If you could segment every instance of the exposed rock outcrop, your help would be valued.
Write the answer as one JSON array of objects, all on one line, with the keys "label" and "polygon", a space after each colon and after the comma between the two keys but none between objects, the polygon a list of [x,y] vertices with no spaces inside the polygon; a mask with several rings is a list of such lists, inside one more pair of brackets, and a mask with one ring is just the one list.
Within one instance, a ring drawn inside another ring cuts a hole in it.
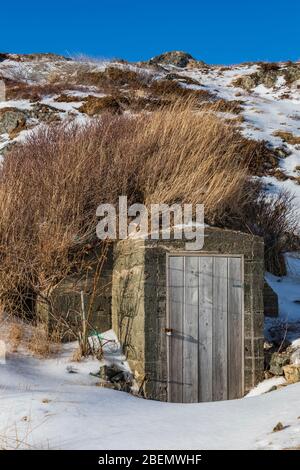
[{"label": "exposed rock outcrop", "polygon": [[194,66],[197,64],[198,66],[205,65],[205,63],[201,61],[198,61],[192,57],[189,53],[181,51],[170,51],[154,57],[149,60],[149,65],[172,65],[180,68],[184,68],[190,66]]},{"label": "exposed rock outcrop", "polygon": [[232,82],[232,85],[242,88],[249,91],[258,86],[259,85],[263,85],[268,88],[271,88],[275,86],[277,82],[279,77],[283,78],[286,85],[288,85],[292,87],[294,83],[300,80],[300,64],[291,62],[281,66],[277,64],[267,63],[259,64],[258,70],[252,74],[240,76]]},{"label": "exposed rock outcrop", "polygon": [[25,128],[26,122],[26,113],[23,111],[15,108],[9,107],[0,109],[0,134],[8,133],[9,134],[14,134],[14,136],[19,132]]},{"label": "exposed rock outcrop", "polygon": [[295,383],[300,381],[300,365],[298,364],[290,364],[292,365],[287,365],[283,367],[284,376],[288,383]]}]

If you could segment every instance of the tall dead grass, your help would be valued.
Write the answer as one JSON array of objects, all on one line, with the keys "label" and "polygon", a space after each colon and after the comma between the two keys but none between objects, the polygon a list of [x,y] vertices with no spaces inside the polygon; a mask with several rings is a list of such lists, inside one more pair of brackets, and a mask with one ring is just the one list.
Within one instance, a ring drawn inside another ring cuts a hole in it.
[{"label": "tall dead grass", "polygon": [[98,253],[97,263],[100,267],[107,248],[97,240],[95,234],[97,206],[101,203],[117,203],[119,195],[127,195],[129,204],[134,202],[153,203],[204,203],[208,223],[230,225],[231,213],[244,218],[243,207],[248,207],[256,192],[249,189],[248,171],[252,155],[241,136],[232,128],[210,113],[198,113],[195,109],[195,101],[188,100],[136,118],[123,116],[104,115],[100,118],[82,126],[74,124],[57,124],[39,129],[31,134],[23,145],[16,147],[5,157],[0,174],[0,299],[6,310],[25,311],[34,316],[35,299],[41,299],[46,303],[50,303],[51,292],[64,279],[71,274],[78,272],[83,274],[91,269],[91,253]]}]

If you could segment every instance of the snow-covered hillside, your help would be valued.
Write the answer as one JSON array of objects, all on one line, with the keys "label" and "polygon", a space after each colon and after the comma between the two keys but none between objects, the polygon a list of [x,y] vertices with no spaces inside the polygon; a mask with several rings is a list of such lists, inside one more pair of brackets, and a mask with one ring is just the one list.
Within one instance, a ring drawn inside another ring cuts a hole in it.
[{"label": "snow-covered hillside", "polygon": [[[117,88],[122,94],[120,112],[136,112],[135,107],[131,108],[131,104],[126,102],[133,78],[129,72],[138,74],[143,85],[140,90],[135,84],[135,94],[140,97],[139,108],[147,107],[147,90],[144,85],[152,81],[164,79],[175,82],[188,89],[208,91],[214,99],[223,99],[236,102],[240,109],[240,113],[220,112],[224,118],[238,120],[238,125],[244,136],[257,140],[264,140],[272,148],[276,149],[279,155],[278,166],[262,177],[270,191],[286,189],[295,194],[295,206],[300,209],[300,84],[300,63],[284,63],[272,65],[264,72],[261,64],[244,64],[227,67],[206,65],[201,62],[193,61],[192,67],[178,67],[172,64],[155,62],[134,64],[119,62],[99,62],[88,59],[72,60],[50,55],[24,56],[8,55],[0,64],[0,77],[6,84],[6,100],[0,93],[0,155],[10,143],[22,141],[31,130],[37,126],[60,120],[83,122],[95,115],[99,115],[99,109],[90,111],[84,103],[92,103],[92,97],[97,99],[116,94]],[[128,74],[122,80],[114,73],[109,73],[104,88],[96,76],[109,69],[114,72],[118,68]],[[20,111],[20,116],[7,115],[6,111]],[[159,91],[155,99],[159,98]]]}]

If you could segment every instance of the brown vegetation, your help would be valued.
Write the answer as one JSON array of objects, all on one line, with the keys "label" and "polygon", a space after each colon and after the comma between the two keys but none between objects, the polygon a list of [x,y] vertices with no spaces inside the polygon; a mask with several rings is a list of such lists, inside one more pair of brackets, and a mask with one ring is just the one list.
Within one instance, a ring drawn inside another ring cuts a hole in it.
[{"label": "brown vegetation", "polygon": [[151,83],[150,87],[150,91],[154,94],[162,97],[167,96],[175,97],[175,99],[192,97],[201,101],[208,100],[213,97],[212,93],[206,90],[201,90],[203,89],[197,90],[193,89],[184,87],[177,81],[161,79],[162,80],[155,80]]},{"label": "brown vegetation", "polygon": [[97,97],[89,95],[85,101],[83,105],[79,109],[79,111],[84,113],[90,116],[93,116],[101,114],[104,112],[109,112],[113,114],[121,114],[121,108],[119,103],[115,97],[111,96]]},{"label": "brown vegetation", "polygon": [[295,145],[300,144],[300,136],[295,136],[293,133],[286,131],[277,130],[273,135],[279,137],[285,142],[289,144]]},{"label": "brown vegetation", "polygon": [[24,82],[9,82],[6,86],[6,96],[8,100],[26,99],[35,102],[41,100],[44,96],[57,94],[72,88],[68,83],[48,83],[35,85]]},{"label": "brown vegetation", "polygon": [[123,67],[118,67],[108,66],[104,71],[92,70],[79,63],[77,69],[69,79],[73,84],[90,86],[94,86],[101,90],[109,92],[113,89],[118,89],[124,86],[129,86],[132,88],[137,88],[148,84],[151,80],[152,76],[143,70],[139,69],[134,70]]},{"label": "brown vegetation", "polygon": [[81,102],[85,100],[85,98],[81,96],[78,96],[70,95],[62,93],[57,97],[56,97],[54,101],[59,102],[63,102],[67,103],[72,102]]},{"label": "brown vegetation", "polygon": [[[83,126],[59,124],[40,129],[29,136],[24,144],[14,148],[6,155],[0,173],[0,301],[7,311],[19,312],[27,308],[30,314],[35,315],[34,307],[36,299],[45,302],[52,317],[58,322],[60,312],[55,312],[51,303],[51,293],[56,286],[72,273],[81,273],[83,277],[95,264],[99,273],[107,252],[107,246],[95,238],[96,208],[101,203],[117,203],[119,195],[127,194],[129,204],[134,202],[151,203],[203,203],[205,207],[206,221],[211,224],[249,230],[247,223],[249,207],[254,207],[260,189],[249,183],[249,174],[254,154],[258,160],[260,147],[244,138],[212,113],[196,113],[198,102],[181,100],[175,104],[137,118],[104,114],[100,121],[96,119]],[[83,322],[80,335],[83,339],[87,324]],[[270,213],[266,209],[262,218],[267,218]],[[267,240],[267,225],[265,231],[260,230]],[[282,221],[282,231],[286,220],[283,214]],[[82,347],[83,353],[86,345],[83,340]],[[250,230],[255,232],[255,222]]]},{"label": "brown vegetation", "polygon": [[23,327],[21,323],[12,323],[9,330],[9,334],[8,341],[12,352],[17,352],[18,348],[19,345],[22,339],[23,333]]},{"label": "brown vegetation", "polygon": [[61,338],[54,333],[50,334],[49,333],[47,326],[44,322],[38,324],[32,328],[31,336],[28,342],[28,348],[35,356],[42,357],[47,357],[53,354],[57,354],[60,350],[61,346],[60,339]]},{"label": "brown vegetation", "polygon": [[231,100],[219,99],[217,100],[203,103],[200,108],[200,109],[204,110],[208,110],[214,112],[220,112],[227,113],[240,114],[243,110],[242,106],[243,102],[244,101],[236,100]]}]

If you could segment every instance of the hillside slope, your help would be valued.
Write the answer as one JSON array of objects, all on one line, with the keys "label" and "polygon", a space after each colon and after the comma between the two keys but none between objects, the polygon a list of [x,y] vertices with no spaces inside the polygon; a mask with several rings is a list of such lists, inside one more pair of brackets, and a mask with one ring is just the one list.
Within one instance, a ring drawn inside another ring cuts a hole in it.
[{"label": "hillside slope", "polygon": [[[117,114],[150,111],[169,101],[176,96],[196,96],[201,103],[202,112],[215,112],[239,128],[246,137],[265,142],[274,152],[276,158],[265,163],[265,170],[258,175],[271,191],[286,189],[295,194],[295,204],[299,211],[300,204],[300,63],[268,64],[264,63],[235,65],[228,67],[207,65],[181,53],[169,53],[150,60],[148,63],[100,62],[84,58],[73,60],[49,54],[35,54],[24,56],[9,54],[1,54],[0,77],[5,84],[0,90],[0,155],[4,155],[11,145],[22,141],[30,131],[38,126],[60,121],[84,122],[107,111]],[[263,159],[264,155],[258,155],[258,159]]]}]

